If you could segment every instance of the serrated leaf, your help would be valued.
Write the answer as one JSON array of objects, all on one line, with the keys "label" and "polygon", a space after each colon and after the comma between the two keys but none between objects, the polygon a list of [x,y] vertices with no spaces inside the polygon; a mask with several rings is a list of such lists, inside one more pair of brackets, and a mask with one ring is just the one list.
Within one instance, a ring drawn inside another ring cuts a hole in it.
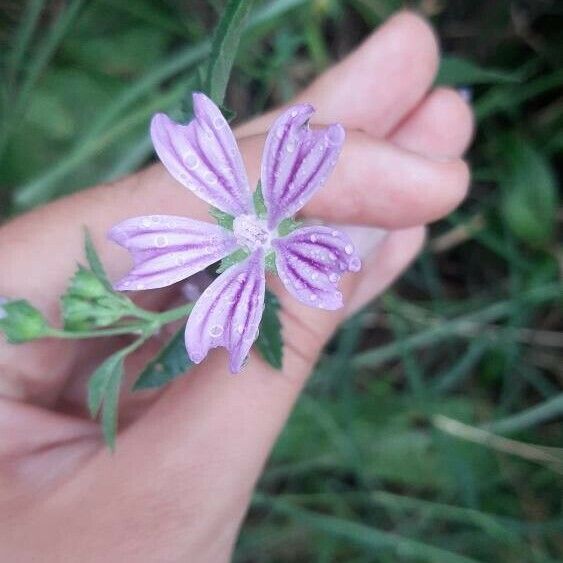
[{"label": "serrated leaf", "polygon": [[257,187],[253,195],[253,201],[256,214],[259,217],[265,217],[267,213],[267,209],[266,207],[260,182],[259,181]]},{"label": "serrated leaf", "polygon": [[482,67],[471,61],[460,57],[450,56],[442,57],[438,74],[436,80],[436,84],[443,85],[458,86],[480,84],[489,84],[516,83],[521,81],[521,77],[519,73],[499,69],[487,68]]},{"label": "serrated leaf", "polygon": [[222,259],[219,266],[215,272],[219,274],[248,257],[249,253],[245,249],[240,248],[235,251]]},{"label": "serrated leaf", "polygon": [[228,230],[233,230],[234,217],[226,213],[219,209],[210,206],[209,212],[212,217],[217,221],[218,225]]},{"label": "serrated leaf", "polygon": [[283,361],[283,344],[281,330],[281,323],[279,319],[279,311],[280,307],[278,298],[267,289],[265,297],[265,306],[259,330],[259,334],[255,344],[263,358],[273,367],[281,370]]},{"label": "serrated leaf", "polygon": [[228,0],[220,21],[214,33],[206,80],[206,90],[213,101],[219,105],[223,103],[227,86],[243,32],[253,4],[253,0]]},{"label": "serrated leaf", "polygon": [[556,226],[557,194],[555,176],[547,159],[535,148],[531,142],[516,134],[504,137],[501,147],[501,157],[504,161],[504,166],[501,171],[502,189],[502,211],[504,219],[514,235],[532,246],[539,246],[546,243],[552,238]]},{"label": "serrated leaf", "polygon": [[193,365],[188,357],[185,346],[184,337],[185,330],[183,326],[147,365],[143,370],[134,385],[133,389],[138,390],[156,388],[163,386],[179,376],[186,373]]},{"label": "serrated leaf", "polygon": [[95,248],[88,229],[85,229],[84,241],[85,255],[91,270],[96,276],[105,286],[110,291],[113,289],[105,271]]},{"label": "serrated leaf", "polygon": [[112,380],[116,374],[122,373],[123,369],[123,361],[128,349],[122,349],[107,358],[94,372],[90,378],[88,384],[88,406],[90,414],[93,418],[97,416],[108,391],[110,389]]}]

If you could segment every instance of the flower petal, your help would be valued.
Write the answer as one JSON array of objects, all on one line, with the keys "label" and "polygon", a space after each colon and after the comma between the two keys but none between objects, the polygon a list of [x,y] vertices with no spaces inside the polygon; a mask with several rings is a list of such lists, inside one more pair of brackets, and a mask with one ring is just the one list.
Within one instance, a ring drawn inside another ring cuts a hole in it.
[{"label": "flower petal", "polygon": [[310,306],[332,310],[340,308],[343,304],[341,292],[337,288],[341,275],[347,271],[355,272],[360,270],[361,262],[349,237],[340,231],[322,226],[313,226],[297,229],[286,237],[275,239],[272,243],[276,252],[276,268],[287,290],[300,301]]},{"label": "flower petal", "polygon": [[265,281],[264,252],[260,248],[243,261],[231,267],[218,277],[204,292],[195,305],[188,319],[185,334],[186,349],[191,360],[195,363],[201,362],[211,348],[223,346],[230,352],[230,368],[232,373],[239,372],[257,336],[264,305]]},{"label": "flower petal", "polygon": [[227,122],[215,104],[202,93],[193,93],[194,119],[187,125],[178,124],[162,113],[154,115],[151,122],[151,135],[154,147],[161,161],[174,178],[206,202],[234,216],[252,211],[252,199],[244,164],[234,136]]},{"label": "flower petal", "polygon": [[129,250],[134,260],[134,266],[127,276],[114,285],[117,290],[135,290],[165,287],[184,279],[202,270],[237,249],[237,241],[232,233],[216,225],[183,217],[160,215],[153,215],[128,219],[114,226],[107,235],[110,239]]},{"label": "flower petal", "polygon": [[314,193],[325,181],[334,168],[345,138],[344,128],[338,124],[331,125],[325,128],[313,130],[309,128],[308,121],[314,112],[313,107],[307,104],[292,106],[276,120],[268,135],[264,150],[261,173],[262,190],[268,211],[268,226],[273,229],[282,219],[293,216],[311,197]]}]

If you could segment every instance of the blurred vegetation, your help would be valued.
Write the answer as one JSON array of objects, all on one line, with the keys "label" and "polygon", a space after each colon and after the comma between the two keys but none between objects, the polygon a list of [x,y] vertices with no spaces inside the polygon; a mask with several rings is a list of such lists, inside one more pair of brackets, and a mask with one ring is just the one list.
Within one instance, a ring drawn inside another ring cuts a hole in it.
[{"label": "blurred vegetation", "polygon": [[[557,236],[563,213],[558,204],[558,164],[563,148],[563,3],[556,1],[419,0],[408,4],[429,16],[438,30],[446,56],[437,81],[471,89],[479,130],[470,155],[474,176],[471,194],[460,210],[432,227],[426,251],[400,282],[375,304],[347,322],[329,346],[281,438],[262,479],[234,556],[238,562],[390,562],[408,560],[447,562],[554,562],[563,559],[561,416],[563,412],[562,252]],[[0,143],[0,213],[4,218],[64,194],[133,171],[153,158],[147,131],[148,117],[158,109],[181,115],[181,101],[210,50],[210,34],[224,3],[219,0],[87,0],[1,2],[0,49],[2,56]],[[405,4],[397,0],[276,0],[257,3],[241,46],[227,96],[227,105],[243,118],[289,98],[332,61],[343,56],[384,19]]]}]

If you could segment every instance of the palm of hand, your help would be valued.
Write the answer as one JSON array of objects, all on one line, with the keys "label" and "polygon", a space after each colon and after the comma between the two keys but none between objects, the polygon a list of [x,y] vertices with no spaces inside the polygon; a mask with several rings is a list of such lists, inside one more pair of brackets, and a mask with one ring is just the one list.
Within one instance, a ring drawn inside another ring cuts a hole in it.
[{"label": "palm of hand", "polygon": [[[84,403],[86,379],[98,363],[123,342],[110,339],[92,343],[42,341],[14,348],[0,342],[2,381],[0,460],[0,498],[9,517],[0,525],[0,554],[9,561],[28,561],[41,554],[42,561],[108,560],[178,561],[197,556],[198,562],[227,560],[255,483],[270,449],[323,345],[341,320],[375,296],[398,276],[422,246],[425,224],[452,210],[463,199],[468,181],[467,168],[460,158],[472,135],[471,111],[455,92],[442,89],[428,93],[437,67],[437,48],[431,31],[419,18],[405,13],[392,19],[346,60],[323,75],[298,98],[316,106],[318,123],[339,122],[348,129],[348,139],[330,183],[308,205],[303,213],[335,223],[375,225],[392,231],[364,261],[362,273],[344,280],[345,309],[332,314],[304,307],[280,290],[286,352],[283,372],[276,372],[253,356],[242,377],[228,378],[224,353],[218,352],[161,393],[136,396],[126,393],[119,413],[124,423],[114,457],[102,445],[97,424],[88,420]],[[102,242],[105,233],[114,222],[131,216],[152,213],[183,214],[208,221],[206,206],[181,189],[159,164],[110,186],[101,186],[54,203],[13,221],[1,229],[0,264],[5,265],[0,294],[27,297],[51,315],[81,250],[80,232],[83,225],[90,226],[112,278],[123,274],[127,267],[122,251]],[[264,136],[272,115],[253,119],[236,131],[252,182],[257,179]],[[151,342],[132,357],[127,370],[132,377],[160,343]],[[143,296],[145,306],[164,307],[175,297],[168,289]]]}]

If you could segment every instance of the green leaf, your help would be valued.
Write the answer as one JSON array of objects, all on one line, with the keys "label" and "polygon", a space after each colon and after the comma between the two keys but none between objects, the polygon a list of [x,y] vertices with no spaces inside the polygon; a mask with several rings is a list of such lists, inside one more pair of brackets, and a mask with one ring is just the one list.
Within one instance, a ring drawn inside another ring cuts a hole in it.
[{"label": "green leaf", "polygon": [[265,217],[267,213],[267,209],[266,207],[260,182],[259,181],[257,187],[253,195],[253,201],[255,209],[257,216],[261,218]]},{"label": "green leaf", "polygon": [[540,246],[550,241],[555,231],[557,206],[557,190],[555,178],[549,162],[528,140],[517,134],[512,134],[503,139],[501,146],[501,158],[505,161],[501,171],[502,201],[502,213],[505,221],[515,236],[532,246]]},{"label": "green leaf", "polygon": [[91,270],[104,285],[107,289],[112,290],[112,286],[108,279],[105,271],[93,243],[89,230],[85,228],[84,241],[85,255]]},{"label": "green leaf", "polygon": [[109,387],[111,383],[111,379],[117,374],[121,373],[123,369],[123,361],[128,349],[122,349],[107,358],[94,372],[90,378],[88,384],[88,406],[90,414],[93,418],[96,417],[101,407]]},{"label": "green leaf", "polygon": [[438,74],[436,80],[436,84],[442,85],[459,86],[479,84],[485,84],[516,83],[521,81],[521,77],[519,73],[504,70],[484,68],[469,60],[463,58],[452,56],[447,56],[442,58]]},{"label": "green leaf", "polygon": [[114,451],[115,445],[115,437],[117,432],[119,395],[123,373],[123,361],[114,372],[108,383],[102,409],[102,428],[105,441],[110,449]]},{"label": "green leaf", "polygon": [[271,251],[266,255],[265,260],[265,264],[266,270],[272,273],[277,274],[277,270],[275,258],[275,252]]},{"label": "green leaf", "polygon": [[88,408],[93,419],[97,416],[101,407],[102,427],[105,441],[112,450],[114,449],[118,415],[117,413],[120,387],[123,376],[123,364],[125,356],[131,351],[131,347],[127,347],[115,353],[106,359],[95,371],[90,378],[88,384]]},{"label": "green leaf", "polygon": [[234,217],[214,207],[210,207],[209,212],[212,217],[217,221],[218,225],[228,230],[233,230]]},{"label": "green leaf", "polygon": [[25,342],[39,338],[48,334],[48,324],[41,312],[34,307],[26,300],[14,300],[12,301],[0,302],[0,331],[4,332],[7,339],[10,343],[20,343]]},{"label": "green leaf", "polygon": [[219,274],[248,257],[249,252],[241,248],[235,251],[229,255],[222,259],[220,264],[216,271]]},{"label": "green leaf", "polygon": [[219,105],[223,103],[227,86],[243,32],[253,4],[253,0],[228,0],[221,19],[214,33],[206,80],[206,90],[215,103]]},{"label": "green leaf", "polygon": [[146,366],[141,373],[134,385],[133,389],[138,390],[156,388],[163,386],[179,376],[186,373],[193,365],[187,355],[184,338],[184,330],[183,326]]},{"label": "green leaf", "polygon": [[303,222],[301,221],[297,221],[291,218],[287,218],[280,222],[278,228],[278,232],[280,236],[285,236],[289,234],[301,226]]},{"label": "green leaf", "polygon": [[281,324],[279,318],[280,303],[274,294],[267,290],[265,297],[265,306],[259,330],[259,334],[256,343],[262,357],[273,367],[277,369],[281,369],[283,360],[283,344],[281,332]]}]

